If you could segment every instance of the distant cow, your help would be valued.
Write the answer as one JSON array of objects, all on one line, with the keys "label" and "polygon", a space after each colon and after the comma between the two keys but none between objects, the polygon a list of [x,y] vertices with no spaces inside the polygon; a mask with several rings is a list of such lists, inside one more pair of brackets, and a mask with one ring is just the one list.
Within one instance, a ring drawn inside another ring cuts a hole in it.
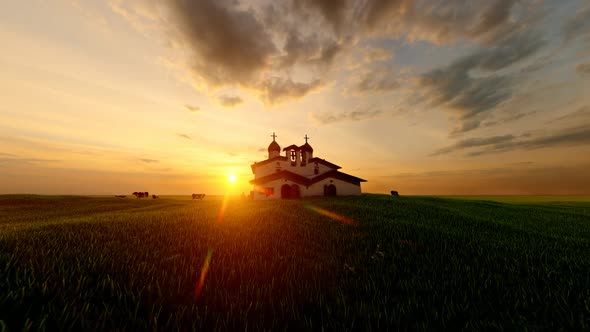
[{"label": "distant cow", "polygon": [[157,195],[152,195],[153,200],[154,199],[158,199],[160,197]]},{"label": "distant cow", "polygon": [[205,194],[194,194],[193,192],[192,197],[193,200],[196,199],[202,200],[205,196]]},{"label": "distant cow", "polygon": [[391,195],[395,197],[399,197],[399,193],[396,191],[391,191]]},{"label": "distant cow", "polygon": [[149,193],[147,192],[134,192],[132,195],[136,196],[138,198],[142,198],[147,197],[145,198],[149,197]]}]

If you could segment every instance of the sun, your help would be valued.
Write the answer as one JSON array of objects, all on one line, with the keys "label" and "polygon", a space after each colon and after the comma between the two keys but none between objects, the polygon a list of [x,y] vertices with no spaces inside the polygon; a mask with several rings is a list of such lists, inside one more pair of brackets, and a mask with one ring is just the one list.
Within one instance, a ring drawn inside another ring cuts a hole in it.
[{"label": "sun", "polygon": [[229,182],[231,183],[235,183],[236,181],[236,176],[234,175],[230,175],[228,179]]}]

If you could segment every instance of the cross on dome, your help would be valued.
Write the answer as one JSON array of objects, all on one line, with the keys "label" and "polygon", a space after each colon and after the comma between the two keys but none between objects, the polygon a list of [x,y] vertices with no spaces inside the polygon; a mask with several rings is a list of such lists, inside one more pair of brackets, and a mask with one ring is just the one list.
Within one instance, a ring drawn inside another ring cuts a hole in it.
[{"label": "cross on dome", "polygon": [[272,140],[275,141],[275,138],[278,137],[273,131],[273,134],[270,136],[274,139]]},{"label": "cross on dome", "polygon": [[305,140],[305,142],[306,144],[309,138],[307,135],[307,133],[304,138]]}]

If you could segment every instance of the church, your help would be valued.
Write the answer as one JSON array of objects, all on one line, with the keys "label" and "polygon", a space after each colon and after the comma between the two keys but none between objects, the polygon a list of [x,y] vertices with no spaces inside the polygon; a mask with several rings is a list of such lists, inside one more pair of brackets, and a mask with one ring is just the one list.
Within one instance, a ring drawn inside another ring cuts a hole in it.
[{"label": "church", "polygon": [[275,140],[277,136],[273,132],[273,140],[268,147],[268,159],[251,164],[251,168],[255,178],[249,182],[254,186],[250,196],[254,199],[287,199],[314,196],[328,196],[361,195],[361,182],[366,182],[366,180],[338,171],[341,167],[325,160],[313,156],[313,149],[308,142],[309,137],[305,136],[305,144],[298,146],[293,144],[283,148],[284,155],[281,155],[281,148]]}]

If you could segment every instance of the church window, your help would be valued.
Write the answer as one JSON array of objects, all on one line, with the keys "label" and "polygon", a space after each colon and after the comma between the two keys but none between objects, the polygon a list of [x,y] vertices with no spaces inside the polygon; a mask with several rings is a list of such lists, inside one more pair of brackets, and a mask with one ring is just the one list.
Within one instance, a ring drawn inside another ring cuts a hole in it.
[{"label": "church window", "polygon": [[297,151],[293,150],[291,150],[290,155],[291,164],[293,167],[296,163],[297,155]]},{"label": "church window", "polygon": [[319,174],[319,166],[317,162],[316,161],[314,168],[314,173],[315,175]]},{"label": "church window", "polygon": [[306,162],[305,153],[304,151],[301,151],[301,166],[306,166]]}]

